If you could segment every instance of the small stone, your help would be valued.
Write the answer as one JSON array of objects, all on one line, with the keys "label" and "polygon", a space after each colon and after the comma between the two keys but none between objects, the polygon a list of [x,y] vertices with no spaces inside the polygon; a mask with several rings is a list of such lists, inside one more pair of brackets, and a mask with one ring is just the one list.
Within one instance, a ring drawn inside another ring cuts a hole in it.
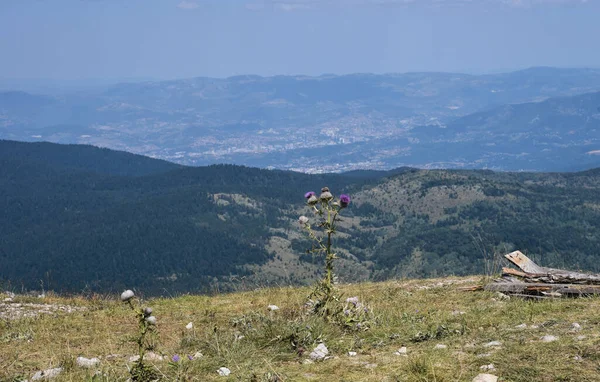
[{"label": "small stone", "polygon": [[484,343],[484,347],[498,347],[502,346],[502,343],[499,341],[492,341],[485,344]]},{"label": "small stone", "polygon": [[524,323],[516,326],[514,327],[517,329],[525,329],[527,328],[527,324]]},{"label": "small stone", "polygon": [[267,309],[270,311],[275,311],[281,309],[278,306],[274,305],[268,305]]},{"label": "small stone", "polygon": [[447,349],[447,345],[443,344],[439,344],[435,345],[434,349]]},{"label": "small stone", "polygon": [[496,382],[498,381],[498,377],[494,375],[490,374],[479,374],[471,381],[474,382]]},{"label": "small stone", "polygon": [[191,330],[193,328],[193,324],[194,323],[190,322],[184,327],[188,330]]},{"label": "small stone", "polygon": [[315,362],[310,359],[304,359],[302,362],[302,364],[312,364]]},{"label": "small stone", "polygon": [[407,356],[407,348],[405,347],[401,347],[399,350],[394,353],[395,355],[402,356]]},{"label": "small stone", "polygon": [[546,335],[542,337],[541,336],[541,341],[544,342],[553,342],[558,340],[558,337],[551,335]]},{"label": "small stone", "polygon": [[466,313],[463,311],[453,310],[451,314],[455,316],[458,315],[463,315]]},{"label": "small stone", "polygon": [[140,358],[140,356],[139,355],[136,355],[129,357],[128,361],[131,362],[137,362]]},{"label": "small stone", "polygon": [[489,365],[484,365],[480,366],[480,369],[484,371],[493,371],[495,370],[495,366],[492,364],[487,364]]},{"label": "small stone", "polygon": [[217,372],[220,376],[229,376],[231,372],[230,369],[229,369],[225,367],[222,367],[218,369]]},{"label": "small stone", "polygon": [[537,329],[540,327],[537,325],[532,325],[531,324],[530,329]]},{"label": "small stone", "polygon": [[39,371],[34,374],[31,379],[33,381],[46,379],[50,379],[56,377],[63,372],[63,368],[59,367],[59,368],[48,369],[43,371]]},{"label": "small stone", "polygon": [[573,357],[573,360],[578,361],[582,361],[583,359],[581,356],[577,355]]},{"label": "small stone", "polygon": [[321,343],[309,354],[309,358],[314,361],[316,361],[323,360],[329,353],[328,348],[322,343]]},{"label": "small stone", "polygon": [[378,365],[374,363],[366,363],[364,366],[364,367],[369,369],[376,368]]},{"label": "small stone", "polygon": [[5,298],[4,298],[3,302],[12,302],[13,300],[13,298],[9,297]]},{"label": "small stone", "polygon": [[77,357],[76,362],[77,365],[81,367],[90,368],[95,366],[99,364],[100,360],[99,359],[94,357],[94,358],[89,359],[84,357]]},{"label": "small stone", "polygon": [[491,357],[492,354],[490,353],[480,353],[482,354],[478,354],[476,357],[480,358],[484,358]]},{"label": "small stone", "polygon": [[573,331],[577,331],[581,330],[581,325],[578,323],[576,322],[571,325],[571,330]]},{"label": "small stone", "polygon": [[585,339],[588,338],[584,335],[580,335],[575,338],[580,341]]},{"label": "small stone", "polygon": [[501,292],[497,292],[496,295],[496,297],[500,300],[510,300],[510,296],[507,295]]},{"label": "small stone", "polygon": [[153,352],[149,352],[144,355],[144,360],[153,361],[161,361],[165,360],[166,357],[164,357],[160,355]]},{"label": "small stone", "polygon": [[194,360],[195,359],[198,359],[203,357],[203,354],[199,351],[197,352],[193,355]]},{"label": "small stone", "polygon": [[349,357],[353,357],[357,356],[357,352],[351,351],[349,351],[348,354]]}]

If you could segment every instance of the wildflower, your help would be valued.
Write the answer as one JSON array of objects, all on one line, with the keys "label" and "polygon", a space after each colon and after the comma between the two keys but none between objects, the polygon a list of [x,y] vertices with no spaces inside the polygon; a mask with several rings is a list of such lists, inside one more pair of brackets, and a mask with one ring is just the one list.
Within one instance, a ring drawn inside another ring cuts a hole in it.
[{"label": "wildflower", "polygon": [[150,317],[146,317],[145,320],[148,324],[152,325],[156,325],[157,321],[156,317],[154,316],[148,316]]},{"label": "wildflower", "polygon": [[307,199],[311,198],[312,196],[316,196],[316,193],[312,191],[308,191],[310,192],[305,193],[304,197]]},{"label": "wildflower", "polygon": [[299,224],[302,225],[306,225],[308,223],[309,219],[305,216],[300,216],[298,220]]},{"label": "wildflower", "polygon": [[188,360],[192,361],[193,359],[194,361],[194,357],[191,355],[187,355]]},{"label": "wildflower", "polygon": [[346,299],[347,304],[348,303],[352,303],[355,307],[359,302],[359,301],[358,297],[350,297]]},{"label": "wildflower", "polygon": [[180,361],[181,359],[179,355],[175,354],[174,356],[173,354],[172,361],[173,362],[175,362],[176,363]]},{"label": "wildflower", "polygon": [[126,302],[128,301],[135,296],[133,291],[131,290],[125,290],[121,295],[121,300],[122,302]]},{"label": "wildflower", "polygon": [[350,201],[351,200],[349,195],[343,194],[341,194],[339,200],[340,198],[340,206],[343,208],[347,207],[349,205]]},{"label": "wildflower", "polygon": [[143,313],[145,317],[151,316],[153,311],[153,309],[149,307],[145,307],[147,308],[144,308]]},{"label": "wildflower", "polygon": [[312,206],[315,205],[318,201],[318,197],[317,199],[316,195],[313,195],[309,197],[307,202],[309,206],[310,205]]}]

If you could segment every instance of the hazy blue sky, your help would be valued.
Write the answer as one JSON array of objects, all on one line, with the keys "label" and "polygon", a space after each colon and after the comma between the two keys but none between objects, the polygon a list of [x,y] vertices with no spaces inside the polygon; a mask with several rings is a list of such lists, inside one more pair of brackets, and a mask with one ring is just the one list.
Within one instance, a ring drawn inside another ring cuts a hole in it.
[{"label": "hazy blue sky", "polygon": [[536,66],[600,67],[600,0],[255,0],[0,0],[0,78],[48,78],[61,79],[146,77],[159,78],[179,78],[197,76],[222,77],[247,73],[264,75],[366,72],[447,71],[485,72]]}]

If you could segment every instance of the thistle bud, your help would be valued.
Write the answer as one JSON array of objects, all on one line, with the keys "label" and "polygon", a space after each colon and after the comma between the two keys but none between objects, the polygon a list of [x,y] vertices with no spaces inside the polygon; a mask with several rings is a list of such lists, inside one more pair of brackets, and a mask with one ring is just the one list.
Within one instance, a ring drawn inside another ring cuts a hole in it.
[{"label": "thistle bud", "polygon": [[309,221],[309,219],[305,216],[300,216],[298,220],[299,224],[302,225],[306,225]]},{"label": "thistle bud", "polygon": [[145,307],[147,308],[144,308],[143,312],[144,316],[146,316],[147,317],[152,315],[153,309],[149,307]]},{"label": "thistle bud", "polygon": [[313,196],[316,196],[316,193],[312,191],[308,191],[310,192],[305,193],[304,197],[307,199],[308,199]]},{"label": "thistle bud", "polygon": [[325,191],[321,193],[320,198],[322,201],[326,201],[326,202],[331,200],[332,198],[333,200],[333,196],[329,191]]},{"label": "thistle bud", "polygon": [[122,302],[126,302],[128,301],[135,296],[133,291],[131,290],[125,290],[121,295],[121,300]]},{"label": "thistle bud", "polygon": [[309,203],[307,204],[312,206],[316,204],[317,204],[318,200],[319,199],[315,196],[317,195],[313,195],[308,199],[307,203]]},{"label": "thistle bud", "polygon": [[157,321],[156,317],[154,316],[148,316],[150,317],[146,317],[145,320],[148,324],[152,325],[156,325]]},{"label": "thistle bud", "polygon": [[323,187],[321,190],[321,192],[330,192],[329,188],[327,187]]},{"label": "thistle bud", "polygon": [[342,208],[344,208],[348,206],[351,200],[349,195],[343,194],[341,195],[340,196],[340,204]]}]

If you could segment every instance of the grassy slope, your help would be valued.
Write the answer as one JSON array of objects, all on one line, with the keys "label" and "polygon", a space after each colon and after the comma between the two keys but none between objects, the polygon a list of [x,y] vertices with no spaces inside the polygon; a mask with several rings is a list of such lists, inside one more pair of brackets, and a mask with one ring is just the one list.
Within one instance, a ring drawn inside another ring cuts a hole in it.
[{"label": "grassy slope", "polygon": [[[148,301],[159,320],[160,341],[156,351],[167,355],[203,353],[203,358],[187,363],[188,368],[182,373],[182,381],[238,380],[273,381],[267,373],[278,376],[285,381],[469,381],[480,372],[480,366],[493,362],[502,381],[597,381],[600,358],[600,321],[597,314],[600,302],[597,298],[530,302],[518,299],[502,300],[489,293],[459,291],[460,287],[482,281],[476,277],[343,285],[344,296],[357,296],[371,305],[378,321],[371,330],[363,332],[345,332],[314,317],[303,317],[301,313],[309,289],[291,288],[263,289],[251,292],[205,296],[186,296]],[[37,370],[64,365],[67,369],[56,381],[88,381],[95,371],[78,368],[72,362],[77,356],[102,357],[100,370],[107,375],[103,381],[125,380],[127,376],[126,357],[135,354],[134,345],[127,342],[127,336],[136,330],[131,312],[119,302],[98,296],[66,298],[47,296],[43,302],[87,307],[86,311],[10,321],[0,320],[0,381],[9,381],[18,376],[30,377]],[[321,338],[335,358],[314,364],[301,363]],[[290,336],[294,331],[308,351],[301,357],[290,346]],[[156,362],[156,367],[170,380],[176,380],[175,371],[164,362]],[[218,377],[216,370],[224,365],[233,371],[229,378]],[[547,334],[557,335],[560,340],[543,344],[539,338]],[[484,344],[495,339],[504,343],[499,349],[485,348]],[[403,345],[408,346],[408,357],[395,356],[394,352]],[[537,329],[516,329],[522,323],[539,325]],[[572,322],[579,322],[583,328],[578,332],[570,331]],[[267,304],[278,304],[280,311],[267,312]],[[32,302],[33,298],[17,297],[14,302]],[[447,350],[433,349],[437,343],[447,344]],[[412,341],[419,333],[422,338],[435,337],[418,342]],[[195,326],[190,332],[184,328],[190,320]],[[110,354],[121,354],[111,361],[105,358]],[[348,357],[347,351],[357,351],[357,357]],[[236,334],[246,336],[236,341]],[[578,361],[572,359],[577,355],[583,358]]]}]

